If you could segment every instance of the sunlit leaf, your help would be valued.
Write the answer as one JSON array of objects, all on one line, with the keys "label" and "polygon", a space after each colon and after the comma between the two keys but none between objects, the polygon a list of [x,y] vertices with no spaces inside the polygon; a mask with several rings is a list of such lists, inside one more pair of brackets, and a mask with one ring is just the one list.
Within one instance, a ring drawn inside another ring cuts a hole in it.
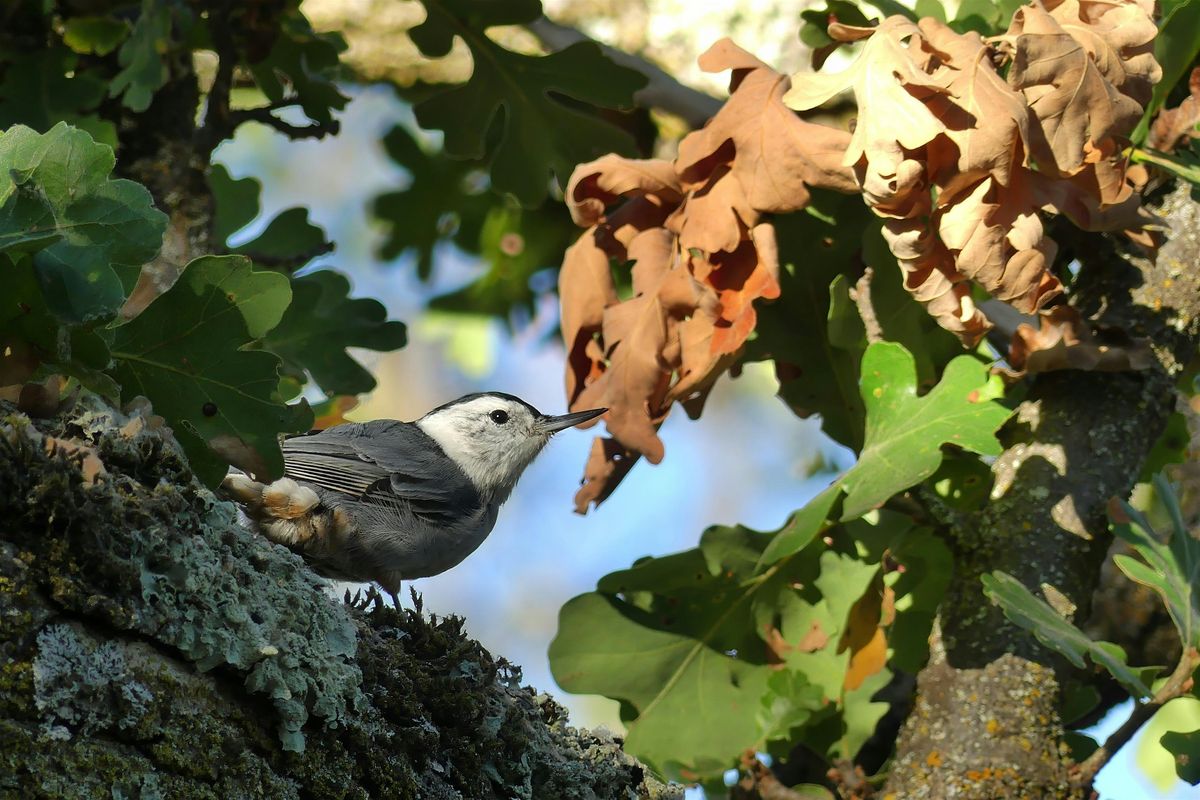
[{"label": "sunlit leaf", "polygon": [[[23,126],[14,126],[0,136],[0,251],[38,242],[34,261],[40,285],[48,307],[64,322],[77,322],[110,316],[119,309],[143,265],[159,251],[166,222],[165,216],[153,207],[149,192],[136,182],[109,179],[115,160],[111,148],[94,142],[88,134],[61,122],[44,135]],[[57,237],[54,242],[42,248],[43,239]]]},{"label": "sunlit leaf", "polygon": [[985,594],[998,605],[1012,622],[1032,632],[1041,643],[1062,655],[1078,668],[1085,668],[1085,656],[1104,668],[1136,698],[1147,698],[1152,694],[1137,672],[1127,664],[1124,651],[1117,645],[1088,638],[1080,629],[1064,618],[1046,602],[1036,597],[1014,577],[999,571],[981,576]]}]

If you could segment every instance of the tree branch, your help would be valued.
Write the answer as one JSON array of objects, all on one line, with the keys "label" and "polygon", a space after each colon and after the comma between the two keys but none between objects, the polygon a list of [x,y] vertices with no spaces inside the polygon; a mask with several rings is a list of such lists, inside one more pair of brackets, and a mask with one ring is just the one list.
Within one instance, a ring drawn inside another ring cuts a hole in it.
[{"label": "tree branch", "polygon": [[1190,692],[1193,685],[1193,673],[1200,664],[1200,655],[1195,648],[1188,648],[1182,656],[1173,673],[1148,702],[1136,704],[1129,717],[1104,743],[1087,758],[1075,766],[1071,772],[1072,782],[1086,793],[1091,791],[1096,775],[1157,711],[1168,702]]},{"label": "tree branch", "polygon": [[543,16],[525,26],[548,49],[557,51],[580,42],[591,42],[597,44],[606,55],[619,65],[636,70],[647,77],[648,84],[635,94],[635,99],[642,107],[657,108],[680,117],[692,128],[702,127],[722,106],[722,101],[705,93],[682,84],[658,66],[639,56],[633,55],[596,41],[579,30],[554,22]]},{"label": "tree branch", "polygon": [[332,119],[327,123],[317,122],[307,125],[294,125],[274,115],[272,110],[296,104],[297,100],[287,100],[279,103],[254,108],[233,110],[228,113],[230,133],[240,125],[246,122],[258,122],[281,132],[290,139],[317,138],[337,134],[340,129],[340,122],[336,119]]}]

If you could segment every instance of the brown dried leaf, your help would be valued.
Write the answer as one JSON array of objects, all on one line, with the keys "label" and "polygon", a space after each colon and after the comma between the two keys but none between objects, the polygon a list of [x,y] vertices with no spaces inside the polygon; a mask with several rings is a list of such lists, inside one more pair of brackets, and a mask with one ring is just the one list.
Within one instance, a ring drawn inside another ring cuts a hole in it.
[{"label": "brown dried leaf", "polygon": [[1171,153],[1184,137],[1200,138],[1200,66],[1191,72],[1188,85],[1191,94],[1182,101],[1178,107],[1170,109],[1164,108],[1157,115],[1150,129],[1147,144],[1149,148]]},{"label": "brown dried leaf", "polygon": [[61,392],[66,380],[60,375],[52,375],[40,382],[29,382],[20,387],[16,402],[18,410],[32,417],[47,418],[54,416],[59,411],[61,396]]},{"label": "brown dried leaf", "polygon": [[209,448],[228,463],[259,480],[266,480],[272,476],[261,453],[238,436],[231,434],[221,434],[206,441]]},{"label": "brown dried leaf", "polygon": [[960,272],[983,286],[989,293],[1024,313],[1033,313],[1062,293],[1061,284],[1049,269],[1057,250],[1053,241],[1046,237],[1028,170],[1021,169],[1013,173],[1009,186],[1002,186],[993,177],[986,177],[970,190],[941,208],[935,216],[940,238],[951,253]]},{"label": "brown dried leaf", "polygon": [[333,398],[326,412],[315,418],[312,425],[313,430],[322,430],[349,422],[344,415],[359,405],[359,397],[352,395],[340,395]]},{"label": "brown dried leaf", "polygon": [[709,73],[732,70],[729,102],[700,130],[693,132],[681,142],[675,167],[685,181],[693,182],[712,168],[706,161],[732,144],[728,151],[734,177],[743,189],[746,204],[758,212],[788,212],[804,207],[810,198],[807,186],[817,186],[850,193],[858,190],[852,172],[841,163],[850,138],[849,133],[802,120],[783,103],[783,96],[790,87],[790,80],[726,38],[717,42],[699,57],[700,68]]},{"label": "brown dried leaf", "polygon": [[637,461],[638,454],[624,448],[613,439],[596,437],[586,464],[581,488],[577,492],[574,499],[576,513],[586,514],[591,505],[598,505],[608,497]]},{"label": "brown dried leaf", "polygon": [[855,690],[868,678],[885,668],[887,659],[887,641],[882,627],[885,604],[891,606],[891,599],[885,601],[885,597],[890,591],[883,585],[882,574],[877,574],[876,578],[866,592],[852,606],[848,615],[846,628],[838,644],[838,653],[849,649],[851,654],[843,685],[846,690]]},{"label": "brown dried leaf", "polygon": [[46,436],[43,440],[45,451],[51,455],[61,453],[78,464],[83,478],[84,486],[92,486],[99,477],[106,474],[103,462],[94,448],[77,440],[65,439]]},{"label": "brown dried leaf", "polygon": [[1026,374],[1066,369],[1097,371],[1127,371],[1148,369],[1154,365],[1155,359],[1147,339],[1130,337],[1120,330],[1104,329],[1094,334],[1089,325],[1072,306],[1060,305],[1041,314],[1039,331],[1024,323],[1017,328],[1010,346],[1008,361],[1012,368],[1008,373],[1011,377],[1022,377]]},{"label": "brown dried leaf", "polygon": [[[570,408],[608,407],[607,426],[623,452],[641,454],[656,464],[664,454],[656,431],[675,401],[691,415],[698,415],[714,382],[734,361],[758,320],[753,300],[779,296],[778,263],[773,227],[759,222],[764,212],[796,209],[808,202],[807,182],[853,191],[852,173],[839,163],[848,135],[806,123],[781,104],[788,81],[728,40],[718,43],[701,60],[707,70],[733,70],[730,101],[705,128],[686,137],[668,175],[664,161],[633,162],[613,155],[576,168],[566,193],[575,221],[593,226],[568,250],[560,276],[563,333],[568,352],[566,385]],[[603,500],[629,468],[617,468],[598,444],[576,503],[579,511]],[[633,296],[621,302],[612,283],[611,266],[633,262]]]},{"label": "brown dried leaf", "polygon": [[1126,136],[1136,125],[1152,83],[1162,74],[1148,49],[1157,29],[1141,4],[1066,0],[1047,4],[1053,11],[1032,4],[1018,9],[1007,34],[1013,46],[1013,59],[1007,83],[1024,94],[1036,121],[1030,130],[1029,147],[1043,173],[1068,176],[1080,170],[1086,162],[1085,146],[1102,147],[1107,139]]},{"label": "brown dried leaf", "polygon": [[606,209],[620,198],[641,195],[653,195],[670,204],[678,203],[682,195],[682,189],[672,163],[661,159],[642,160],[628,159],[615,154],[609,154],[589,163],[581,165],[574,170],[568,184],[565,196],[572,218],[577,225],[584,227],[594,225],[604,217]]},{"label": "brown dried leaf", "polygon": [[871,33],[855,62],[846,70],[837,74],[815,73],[793,75],[793,85],[783,99],[792,109],[803,110],[815,108],[847,88],[853,88],[860,114],[842,163],[852,167],[865,157],[872,172],[883,177],[894,176],[905,158],[904,150],[917,150],[945,131],[945,125],[936,116],[925,101],[931,94],[946,93],[948,81],[944,75],[930,75],[926,70],[928,53],[921,46],[923,35],[915,23],[899,15],[884,19]]},{"label": "brown dried leaf", "polygon": [[968,183],[982,175],[991,174],[1002,185],[1008,184],[1012,170],[1025,165],[1025,143],[1029,137],[1029,112],[1022,95],[1010,88],[992,65],[991,52],[979,34],[972,32],[959,34],[935,19],[923,18],[918,25],[931,48],[948,71],[949,86],[947,95],[931,94],[927,104],[947,127],[945,134],[958,149],[952,175],[932,175],[939,185],[949,188],[956,183]]}]

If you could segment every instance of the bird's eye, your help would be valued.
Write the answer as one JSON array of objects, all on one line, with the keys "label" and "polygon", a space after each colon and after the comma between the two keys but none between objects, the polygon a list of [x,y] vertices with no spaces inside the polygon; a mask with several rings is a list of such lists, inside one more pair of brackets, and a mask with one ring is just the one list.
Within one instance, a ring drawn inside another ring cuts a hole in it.
[{"label": "bird's eye", "polygon": [[489,416],[496,424],[504,424],[509,420],[509,416],[507,412],[503,410],[497,410],[490,412]]}]

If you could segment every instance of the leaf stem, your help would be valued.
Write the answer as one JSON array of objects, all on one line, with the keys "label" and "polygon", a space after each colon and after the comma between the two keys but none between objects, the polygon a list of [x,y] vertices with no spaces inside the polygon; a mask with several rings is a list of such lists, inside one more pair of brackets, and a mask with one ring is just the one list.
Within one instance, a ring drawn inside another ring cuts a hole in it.
[{"label": "leaf stem", "polygon": [[1175,669],[1165,683],[1158,689],[1150,700],[1136,705],[1129,717],[1101,746],[1084,760],[1071,768],[1072,783],[1090,792],[1096,776],[1103,767],[1124,745],[1128,743],[1142,726],[1166,703],[1189,692],[1193,685],[1192,674],[1200,664],[1200,654],[1195,647],[1187,646]]}]

